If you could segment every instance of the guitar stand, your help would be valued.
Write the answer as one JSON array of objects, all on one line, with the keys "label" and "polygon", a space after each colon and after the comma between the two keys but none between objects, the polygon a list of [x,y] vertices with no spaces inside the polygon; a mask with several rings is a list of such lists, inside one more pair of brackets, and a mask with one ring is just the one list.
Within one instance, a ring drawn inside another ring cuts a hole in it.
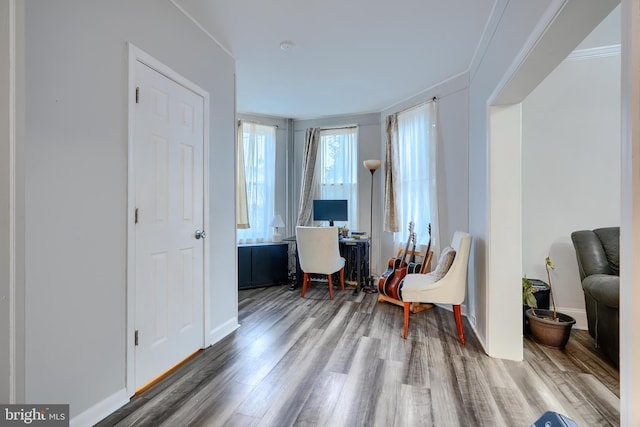
[{"label": "guitar stand", "polygon": [[[434,305],[430,303],[423,303],[412,302],[410,305],[410,313],[418,313],[430,309],[434,307]],[[405,302],[380,294],[378,296],[378,302],[387,302],[403,307]]]},{"label": "guitar stand", "polygon": [[[410,313],[416,313],[430,309],[434,307],[434,304],[430,303],[426,303],[410,302]],[[382,294],[378,294],[378,302],[388,302],[402,307],[404,306],[404,302],[398,299],[392,298]],[[433,253],[432,251],[428,251],[425,259],[423,260],[422,267],[420,274],[424,274],[429,271]],[[420,253],[414,252],[417,256]]]}]

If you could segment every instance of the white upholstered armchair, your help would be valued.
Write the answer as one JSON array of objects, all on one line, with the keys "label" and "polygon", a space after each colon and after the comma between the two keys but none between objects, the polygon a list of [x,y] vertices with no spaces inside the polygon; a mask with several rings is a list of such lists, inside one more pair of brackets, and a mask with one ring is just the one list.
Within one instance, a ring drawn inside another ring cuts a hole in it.
[{"label": "white upholstered armchair", "polygon": [[344,273],[345,259],[341,257],[339,252],[338,231],[337,227],[316,227],[298,226],[296,229],[296,238],[297,248],[300,266],[304,274],[302,288],[301,297],[305,296],[307,286],[310,282],[310,274],[327,274],[328,280],[330,299],[333,299],[332,274],[339,271],[341,288],[344,290]]},{"label": "white upholstered armchair", "polygon": [[403,302],[404,310],[404,321],[403,338],[406,338],[408,329],[410,305],[413,302],[423,302],[447,304],[452,304],[460,342],[465,344],[464,332],[460,309],[460,304],[464,301],[467,287],[467,273],[471,242],[471,234],[459,231],[455,231],[451,245],[455,253],[452,264],[441,278],[438,272],[441,266],[439,264],[434,271],[426,274],[407,274],[403,280],[400,290],[400,297]]}]

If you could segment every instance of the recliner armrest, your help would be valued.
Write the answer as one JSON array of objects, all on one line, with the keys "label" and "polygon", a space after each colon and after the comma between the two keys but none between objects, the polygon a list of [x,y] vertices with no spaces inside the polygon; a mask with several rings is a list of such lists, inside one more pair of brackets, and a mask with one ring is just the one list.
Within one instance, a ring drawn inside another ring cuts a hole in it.
[{"label": "recliner armrest", "polygon": [[591,295],[599,303],[609,307],[619,309],[619,276],[597,274],[586,277],[582,284],[584,291]]}]

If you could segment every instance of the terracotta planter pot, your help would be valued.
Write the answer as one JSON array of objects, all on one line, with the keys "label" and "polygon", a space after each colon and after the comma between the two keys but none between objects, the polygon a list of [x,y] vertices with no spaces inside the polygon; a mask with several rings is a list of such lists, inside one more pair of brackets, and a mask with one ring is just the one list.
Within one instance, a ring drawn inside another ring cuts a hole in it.
[{"label": "terracotta planter pot", "polygon": [[537,318],[533,313],[531,309],[527,309],[526,313],[531,329],[531,333],[534,339],[541,344],[552,348],[563,349],[569,339],[572,326],[576,323],[575,319],[568,315],[558,312],[556,313],[558,321],[553,320],[553,310],[536,309]]}]

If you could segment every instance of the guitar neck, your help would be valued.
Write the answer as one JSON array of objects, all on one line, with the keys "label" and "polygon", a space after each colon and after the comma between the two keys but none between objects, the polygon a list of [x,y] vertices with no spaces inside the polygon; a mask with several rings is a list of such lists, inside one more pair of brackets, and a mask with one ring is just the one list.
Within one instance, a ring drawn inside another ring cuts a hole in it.
[{"label": "guitar neck", "polygon": [[405,247],[403,256],[401,265],[405,264],[408,256],[408,253],[410,241],[407,241],[407,243]]}]

